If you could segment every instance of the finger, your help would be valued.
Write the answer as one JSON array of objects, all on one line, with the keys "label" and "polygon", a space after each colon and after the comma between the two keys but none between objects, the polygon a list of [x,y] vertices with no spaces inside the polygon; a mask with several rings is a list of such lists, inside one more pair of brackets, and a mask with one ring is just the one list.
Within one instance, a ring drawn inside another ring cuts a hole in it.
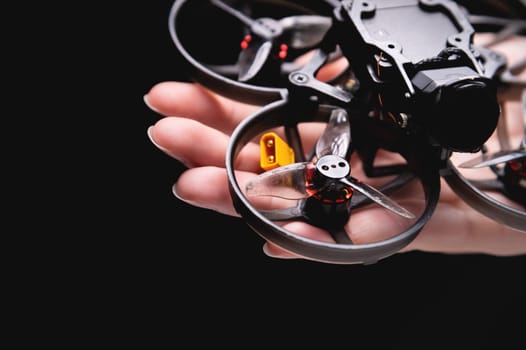
[{"label": "finger", "polygon": [[[506,56],[508,61],[508,65],[512,66],[520,61],[524,58],[524,49],[526,45],[526,37],[516,35],[509,38],[509,39],[501,41],[489,46],[490,49]],[[491,34],[479,34],[475,37],[476,41],[474,42],[484,45],[489,41],[491,41],[495,36]],[[526,71],[522,71],[519,75],[526,78]]]},{"label": "finger", "polygon": [[268,256],[273,258],[288,259],[303,259],[304,257],[300,255],[293,253],[290,252],[276,245],[271,242],[267,241],[268,242],[265,242],[262,248],[264,253]]},{"label": "finger", "polygon": [[440,201],[436,211],[416,239],[402,251],[417,250],[431,252],[439,252],[449,254],[456,254],[483,253],[500,256],[508,256],[520,254],[526,254],[526,233],[503,225],[482,214],[477,212],[464,203],[458,202],[456,206]]},{"label": "finger", "polygon": [[[187,170],[181,174],[173,187],[173,192],[176,197],[189,204],[199,207],[216,211],[223,214],[238,217],[239,215],[234,208],[230,193],[227,174],[224,168],[211,166],[204,166]],[[235,173],[240,182],[246,182],[255,175],[253,173],[240,171]]]},{"label": "finger", "polygon": [[[300,222],[294,222],[284,226],[284,229],[287,229],[289,231],[297,233],[297,234],[314,240],[326,242],[333,242],[327,232],[319,228]],[[273,243],[273,242],[268,241],[264,243],[262,249],[265,254],[270,257],[284,259],[311,259],[311,258],[289,251]]]},{"label": "finger", "polygon": [[165,116],[176,116],[190,118],[229,134],[242,120],[256,110],[257,107],[230,100],[211,92],[199,84],[182,82],[163,82],[154,85],[144,97],[145,103],[153,110]]},{"label": "finger", "polygon": [[[225,168],[225,157],[227,146],[230,138],[225,134],[191,119],[172,117],[165,117],[152,126],[148,130],[148,134],[153,143],[160,149],[169,155],[175,158],[188,167],[196,167],[208,165]],[[248,144],[240,153],[238,157],[239,170],[252,171],[254,172],[259,170],[259,150],[257,145],[253,144]]]},{"label": "finger", "polygon": [[322,67],[315,77],[321,81],[328,81],[334,78],[339,74],[348,69],[349,63],[346,58],[341,58],[334,61],[328,63]]},{"label": "finger", "polygon": [[[334,78],[339,74],[348,69],[349,65],[348,61],[345,57],[341,57],[337,59],[330,61],[323,65],[316,74],[316,79],[325,82],[330,80]],[[312,58],[316,51],[313,50],[297,58],[296,61],[299,64],[303,66],[307,64]]]}]

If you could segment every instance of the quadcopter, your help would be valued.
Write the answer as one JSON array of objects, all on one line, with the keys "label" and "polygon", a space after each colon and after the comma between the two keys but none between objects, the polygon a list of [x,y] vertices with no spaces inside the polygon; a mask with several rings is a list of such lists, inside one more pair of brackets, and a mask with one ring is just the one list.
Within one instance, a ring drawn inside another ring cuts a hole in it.
[{"label": "quadcopter", "polygon": [[[438,203],[442,178],[469,205],[492,219],[526,233],[526,82],[519,73],[526,67],[525,59],[513,66],[491,46],[510,37],[526,35],[526,4],[520,0],[504,2],[481,1],[481,12],[470,9],[470,1],[432,0],[321,0],[305,2],[297,0],[175,0],[169,15],[169,32],[191,79],[228,98],[259,106],[258,110],[241,122],[232,133],[226,155],[226,167],[233,204],[240,215],[256,233],[284,249],[316,261],[339,264],[371,264],[397,253],[414,240],[431,217]],[[501,92],[507,89],[522,89],[522,110],[523,138],[519,145],[513,145],[506,120],[517,115],[506,116],[502,107]],[[254,145],[259,146],[261,171],[246,183],[240,183],[233,166],[243,149]],[[323,239],[304,236],[298,223],[313,226],[323,233]],[[491,33],[492,42],[475,45],[474,36],[479,33]],[[338,72],[323,80],[320,73],[329,65],[338,65]],[[482,168],[488,170],[488,179],[471,178],[470,171]],[[496,133],[500,147],[496,151],[490,140]],[[464,157],[464,162],[455,162],[457,155]]]}]

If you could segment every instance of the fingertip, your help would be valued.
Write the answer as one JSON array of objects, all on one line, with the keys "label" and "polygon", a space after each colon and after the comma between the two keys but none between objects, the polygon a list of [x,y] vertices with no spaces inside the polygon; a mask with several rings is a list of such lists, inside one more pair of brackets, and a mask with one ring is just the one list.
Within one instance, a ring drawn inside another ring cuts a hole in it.
[{"label": "fingertip", "polygon": [[197,206],[197,204],[182,197],[177,190],[177,182],[175,182],[172,186],[172,194],[179,200],[185,203],[189,204],[193,206]]},{"label": "fingertip", "polygon": [[168,151],[163,147],[158,144],[155,140],[153,135],[154,127],[153,125],[147,128],[147,135],[151,143],[158,148],[164,152]]},{"label": "fingertip", "polygon": [[268,245],[268,243],[264,243],[262,247],[262,249],[263,253],[269,257],[275,258],[278,257],[274,255],[270,249]]},{"label": "fingertip", "polygon": [[184,202],[186,201],[178,194],[177,189],[177,182],[175,182],[172,186],[172,194],[178,199]]},{"label": "fingertip", "polygon": [[146,106],[153,111],[157,113],[160,113],[160,111],[152,105],[149,96],[148,92],[147,94],[143,95],[143,100]]},{"label": "fingertip", "polygon": [[184,165],[185,165],[184,161],[182,160],[168,149],[162,146],[157,142],[155,140],[153,134],[153,132],[155,128],[154,126],[150,126],[147,130],[147,135],[151,143],[160,150],[169,156],[175,159]]},{"label": "fingertip", "polygon": [[265,255],[272,258],[285,259],[296,259],[297,257],[287,253],[280,249],[277,249],[273,246],[267,242],[263,244],[262,249]]}]

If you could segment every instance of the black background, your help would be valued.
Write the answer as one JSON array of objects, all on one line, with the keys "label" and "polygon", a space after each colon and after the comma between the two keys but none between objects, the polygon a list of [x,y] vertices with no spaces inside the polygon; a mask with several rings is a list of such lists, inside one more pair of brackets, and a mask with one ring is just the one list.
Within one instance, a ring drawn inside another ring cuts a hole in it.
[{"label": "black background", "polygon": [[[187,340],[198,346],[210,342],[216,345],[279,345],[283,340],[292,345],[305,339],[312,344],[320,340],[326,349],[337,343],[346,348],[353,347],[355,342],[396,346],[415,343],[425,348],[453,346],[460,343],[476,348],[485,345],[524,344],[522,317],[525,310],[524,257],[501,258],[481,255],[446,255],[415,252],[396,255],[372,265],[335,265],[299,260],[279,260],[266,257],[261,249],[263,242],[243,221],[184,204],[171,195],[171,187],[184,168],[150,143],[145,130],[161,117],[143,105],[143,96],[156,82],[185,79],[168,31],[168,16],[172,1],[144,1],[139,3],[123,2],[122,7],[106,8],[102,6],[88,19],[86,28],[98,28],[91,61],[99,64],[88,109],[91,119],[96,121],[95,133],[90,136],[93,149],[102,149],[96,168],[89,169],[97,188],[97,201],[87,201],[90,210],[101,214],[100,218],[82,221],[91,247],[90,258],[80,271],[93,282],[88,283],[93,306],[101,323],[108,324],[103,333],[112,334],[111,325],[124,323],[130,332],[118,330],[117,336],[150,345],[163,339],[171,346]],[[214,30],[204,25],[202,30]]]}]

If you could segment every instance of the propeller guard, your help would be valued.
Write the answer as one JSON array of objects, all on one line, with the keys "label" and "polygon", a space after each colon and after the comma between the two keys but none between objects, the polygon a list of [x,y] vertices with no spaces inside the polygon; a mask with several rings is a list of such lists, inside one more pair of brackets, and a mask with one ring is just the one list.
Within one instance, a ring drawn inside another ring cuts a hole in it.
[{"label": "propeller guard", "polygon": [[[258,135],[273,128],[289,125],[291,120],[284,119],[283,115],[298,115],[297,110],[292,114],[293,107],[291,103],[284,99],[269,104],[247,118],[234,130],[227,149],[226,166],[229,183],[229,188],[234,206],[238,212],[252,229],[262,237],[286,250],[316,261],[338,264],[371,264],[396,253],[414,240],[431,216],[439,199],[440,181],[437,165],[432,161],[433,157],[427,154],[426,147],[414,147],[414,140],[400,138],[400,154],[404,157],[422,185],[425,195],[425,207],[420,215],[409,228],[388,239],[371,243],[361,244],[348,244],[325,242],[304,237],[280,226],[275,222],[269,219],[253,206],[250,201],[245,195],[236,178],[234,170],[234,166],[237,157],[245,145],[252,141]],[[319,105],[315,112],[302,114],[296,122],[328,122],[332,111],[337,107],[329,105]]]},{"label": "propeller guard", "polygon": [[[182,57],[181,63],[191,79],[224,96],[246,103],[256,105],[264,105],[281,98],[287,93],[288,75],[283,67],[283,85],[277,82],[256,84],[240,81],[236,78],[227,76],[218,70],[212,68],[213,65],[203,63],[204,58],[214,57],[218,52],[224,52],[230,49],[225,47],[219,47],[207,33],[212,34],[209,30],[204,30],[199,25],[208,21],[206,16],[228,16],[220,8],[214,7],[210,1],[176,0],[170,10],[168,21],[169,32],[178,54]],[[329,3],[315,2],[307,4],[301,1],[287,0],[256,0],[253,4],[266,4],[278,10],[284,8],[299,15],[316,15],[325,14],[329,20],[333,8]],[[197,54],[197,51],[203,50],[210,47],[210,52]],[[285,62],[290,66],[296,66],[289,62]],[[197,36],[204,33],[206,37]]]}]

